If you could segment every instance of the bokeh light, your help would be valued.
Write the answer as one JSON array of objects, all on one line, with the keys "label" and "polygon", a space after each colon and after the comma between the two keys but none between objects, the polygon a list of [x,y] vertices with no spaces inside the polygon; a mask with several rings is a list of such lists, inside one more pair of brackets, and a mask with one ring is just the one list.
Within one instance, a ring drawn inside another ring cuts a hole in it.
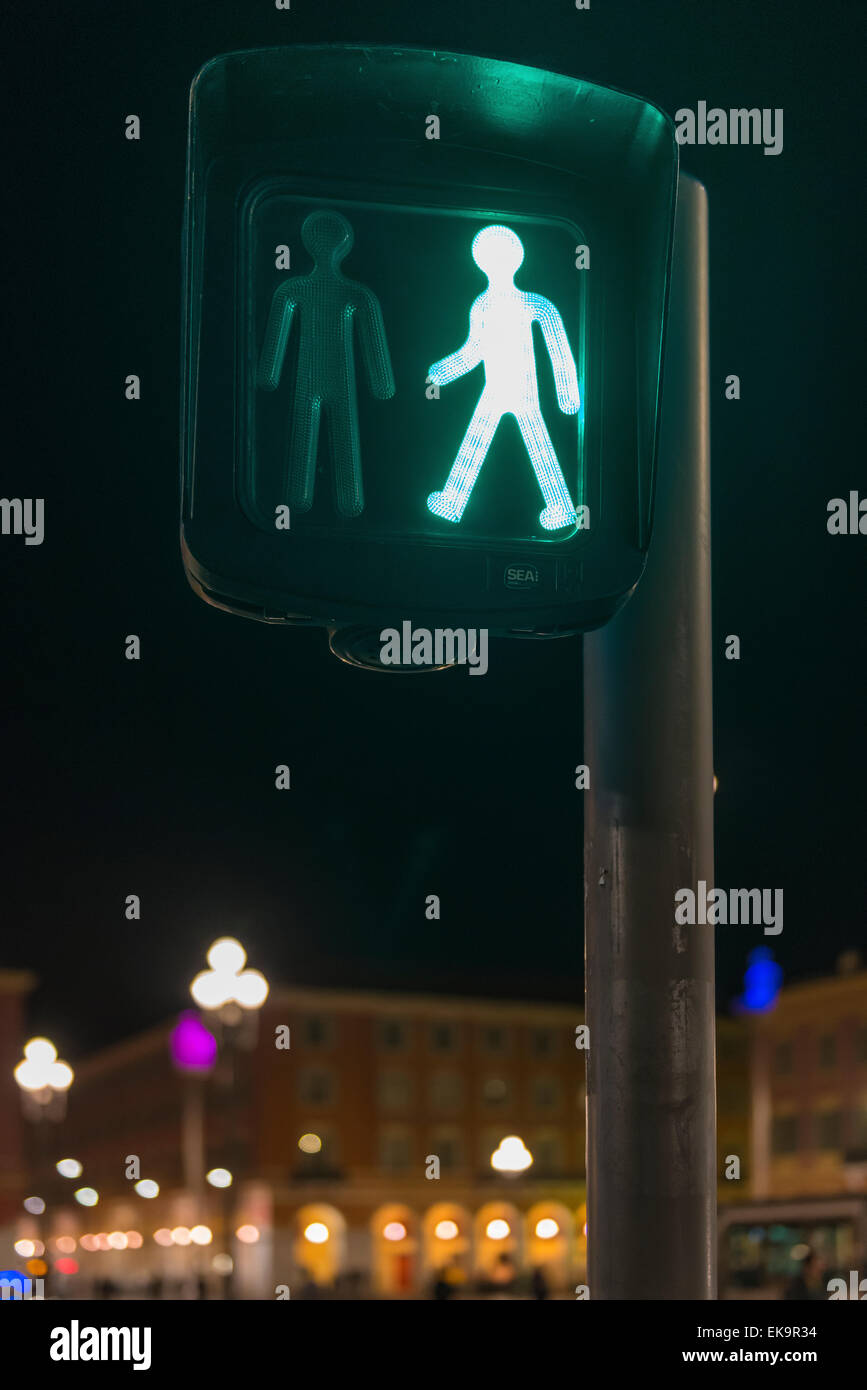
[{"label": "bokeh light", "polygon": [[32,1092],[50,1089],[63,1091],[68,1089],[74,1077],[73,1071],[66,1063],[57,1060],[57,1050],[49,1040],[42,1036],[29,1040],[24,1049],[25,1060],[19,1063],[14,1070],[15,1079],[22,1089]]},{"label": "bokeh light", "polygon": [[213,943],[206,956],[211,970],[201,972],[193,979],[190,989],[195,1002],[204,1009],[213,1010],[234,1003],[249,1009],[260,1007],[269,993],[269,986],[263,975],[257,970],[242,970],[247,958],[245,950],[235,938],[223,937]]},{"label": "bokeh light", "polygon": [[497,1149],[491,1156],[491,1164],[497,1171],[510,1172],[524,1171],[533,1161],[532,1156],[520,1137],[513,1135],[502,1138]]},{"label": "bokeh light", "polygon": [[486,1231],[486,1235],[492,1240],[498,1241],[504,1239],[510,1235],[510,1228],[508,1222],[502,1219],[494,1219],[487,1224]]},{"label": "bokeh light", "polygon": [[217,1055],[217,1042],[215,1037],[205,1026],[193,1011],[184,1011],[170,1038],[170,1049],[172,1058],[176,1066],[183,1071],[205,1073],[213,1066]]},{"label": "bokeh light", "polygon": [[458,1225],[452,1220],[446,1219],[438,1222],[435,1228],[434,1233],[437,1238],[443,1240],[453,1240],[458,1236],[459,1232]]}]

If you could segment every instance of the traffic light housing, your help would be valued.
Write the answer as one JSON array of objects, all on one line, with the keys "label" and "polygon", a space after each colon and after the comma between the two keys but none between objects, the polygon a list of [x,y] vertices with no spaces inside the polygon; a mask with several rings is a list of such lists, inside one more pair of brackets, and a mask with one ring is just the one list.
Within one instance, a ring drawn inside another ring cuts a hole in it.
[{"label": "traffic light housing", "polygon": [[647,101],[560,75],[483,57],[352,44],[271,49],[222,55],[201,68],[191,92],[185,232],[182,502],[182,553],[195,592],[219,607],[264,621],[328,626],[344,654],[365,648],[361,635],[408,619],[428,627],[476,627],[518,636],[556,636],[600,625],[624,602],[640,577],[651,535],[655,447],[677,174],[677,149],[672,121]]}]

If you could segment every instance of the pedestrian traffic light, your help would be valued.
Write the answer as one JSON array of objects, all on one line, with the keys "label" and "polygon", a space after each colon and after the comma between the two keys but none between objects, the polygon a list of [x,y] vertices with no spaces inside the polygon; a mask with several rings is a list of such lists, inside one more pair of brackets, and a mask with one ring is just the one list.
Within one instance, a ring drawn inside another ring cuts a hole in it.
[{"label": "pedestrian traffic light", "polygon": [[185,228],[182,551],[192,588],[216,606],[266,621],[327,625],[336,651],[358,658],[368,633],[404,621],[549,637],[597,626],[612,615],[638,582],[650,539],[656,430],[677,170],[673,122],[645,100],[556,74],[468,55],[358,45],[284,48],[228,54],[206,63],[192,86]]}]

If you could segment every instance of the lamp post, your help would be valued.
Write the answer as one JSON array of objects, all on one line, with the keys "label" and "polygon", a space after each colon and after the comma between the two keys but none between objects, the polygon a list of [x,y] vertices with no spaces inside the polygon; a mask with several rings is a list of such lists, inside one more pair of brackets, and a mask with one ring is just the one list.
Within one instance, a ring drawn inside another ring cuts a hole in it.
[{"label": "lamp post", "polygon": [[[24,1056],[14,1068],[13,1075],[19,1089],[24,1117],[37,1125],[33,1168],[37,1184],[41,1183],[43,1169],[47,1167],[46,1159],[44,1122],[59,1123],[65,1116],[67,1094],[74,1078],[73,1069],[65,1062],[58,1059],[57,1047],[47,1038],[41,1036],[30,1039],[23,1047]],[[35,1196],[26,1198],[24,1205],[29,1214],[38,1220],[40,1231],[44,1234],[44,1222],[45,1202]]]},{"label": "lamp post", "polygon": [[[238,1114],[238,1050],[249,1051],[255,1046],[258,1033],[258,1013],[269,994],[269,985],[261,971],[246,968],[246,950],[234,937],[221,937],[212,943],[207,953],[208,969],[198,973],[189,986],[194,1002],[214,1020],[218,1040],[222,1045],[226,1070],[218,1075],[228,1094],[227,1132],[224,1139],[226,1169],[233,1173],[241,1172]],[[223,1254],[231,1258],[231,1219],[232,1197],[229,1182],[222,1187]],[[224,1295],[232,1298],[232,1274],[225,1259]]]},{"label": "lamp post", "polygon": [[170,1037],[170,1049],[173,1065],[183,1080],[182,1136],[181,1140],[184,1186],[192,1198],[195,1229],[201,1229],[204,1215],[205,1133],[205,1082],[213,1067],[217,1056],[217,1040],[191,1009],[183,1012]]},{"label": "lamp post", "polygon": [[[505,1174],[511,1180],[530,1168],[534,1160],[532,1154],[518,1135],[510,1135],[501,1139],[497,1148],[490,1156],[491,1167],[497,1172]],[[506,1290],[513,1286],[516,1275],[516,1267],[513,1258],[504,1249],[491,1273],[492,1282]],[[515,1238],[508,1221],[498,1218],[488,1222],[485,1233],[488,1239],[497,1241],[510,1239],[514,1246]]]}]

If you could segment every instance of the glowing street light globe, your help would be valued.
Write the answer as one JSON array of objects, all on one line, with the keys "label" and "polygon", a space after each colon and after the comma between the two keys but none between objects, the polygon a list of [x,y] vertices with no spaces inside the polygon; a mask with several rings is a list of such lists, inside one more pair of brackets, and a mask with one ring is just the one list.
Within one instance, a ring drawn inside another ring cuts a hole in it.
[{"label": "glowing street light globe", "polygon": [[548,1240],[553,1238],[559,1234],[559,1227],[557,1222],[552,1218],[543,1218],[538,1221],[535,1228],[535,1233],[537,1237],[544,1240]]},{"label": "glowing street light globe", "polygon": [[56,1167],[57,1172],[63,1177],[69,1179],[74,1179],[79,1177],[83,1171],[83,1167],[79,1160],[71,1158],[66,1158],[57,1162]]},{"label": "glowing street light globe", "polygon": [[438,1222],[435,1228],[434,1233],[436,1237],[441,1240],[454,1240],[460,1232],[457,1225],[453,1220],[445,1219]]},{"label": "glowing street light globe", "polygon": [[213,971],[209,970],[200,972],[193,980],[190,987],[190,991],[195,1002],[203,1009],[210,1010],[221,1008],[232,1000],[232,992],[224,977]]},{"label": "glowing street light globe", "polygon": [[206,1181],[212,1186],[219,1189],[227,1188],[232,1184],[233,1176],[229,1170],[221,1167],[217,1167],[209,1171],[206,1175]]},{"label": "glowing street light globe", "polygon": [[524,1144],[522,1139],[513,1135],[502,1139],[497,1149],[491,1156],[491,1165],[497,1171],[514,1173],[523,1171],[531,1165],[533,1161],[532,1155]]},{"label": "glowing street light globe", "polygon": [[229,936],[218,939],[212,944],[207,953],[207,961],[214,972],[231,975],[237,974],[243,967],[247,959],[246,952],[238,940]]},{"label": "glowing street light globe", "polygon": [[235,989],[235,1000],[242,1008],[255,1009],[262,1006],[268,994],[269,987],[263,975],[258,971],[253,969],[242,972],[237,978]]},{"label": "glowing street light globe", "polygon": [[497,1241],[506,1239],[510,1233],[510,1228],[508,1223],[502,1219],[494,1219],[487,1224],[486,1233],[489,1239]]},{"label": "glowing street light globe", "polygon": [[245,950],[235,938],[223,937],[214,942],[206,955],[210,969],[199,973],[192,982],[190,988],[193,999],[202,1009],[211,1010],[223,1008],[227,1004],[234,1003],[245,1009],[261,1008],[269,992],[269,985],[259,970],[243,970],[247,957]]},{"label": "glowing street light globe", "polygon": [[24,1048],[24,1060],[18,1063],[14,1070],[15,1082],[24,1090],[32,1093],[47,1090],[66,1091],[75,1077],[72,1069],[64,1062],[57,1060],[57,1048],[46,1038],[38,1037],[29,1041]]},{"label": "glowing street light globe", "polygon": [[324,1244],[329,1238],[329,1232],[327,1226],[321,1222],[313,1222],[308,1225],[304,1232],[304,1236],[307,1241],[314,1244]]}]

